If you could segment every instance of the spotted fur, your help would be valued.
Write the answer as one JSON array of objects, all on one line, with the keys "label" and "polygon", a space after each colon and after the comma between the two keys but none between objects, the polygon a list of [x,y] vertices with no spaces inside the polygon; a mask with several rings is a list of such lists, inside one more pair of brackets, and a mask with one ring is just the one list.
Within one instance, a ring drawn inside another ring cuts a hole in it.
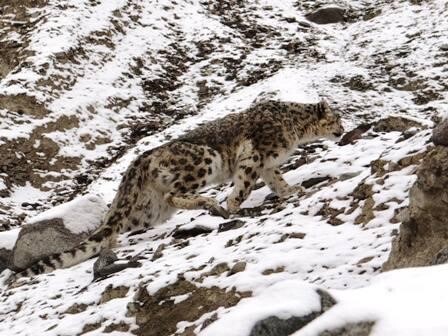
[{"label": "spotted fur", "polygon": [[101,250],[115,246],[118,234],[129,231],[147,228],[163,222],[171,216],[176,209],[210,209],[225,216],[226,210],[219,206],[215,199],[197,194],[205,185],[233,180],[234,186],[227,200],[227,210],[231,213],[237,213],[241,204],[247,197],[260,176],[272,190],[282,197],[298,191],[302,187],[288,185],[282,176],[279,167],[290,155],[299,144],[312,141],[318,138],[339,136],[343,133],[340,117],[332,111],[325,101],[315,104],[304,104],[275,101],[263,101],[253,105],[244,112],[232,114],[220,119],[206,123],[172,141],[154,149],[145,152],[132,162],[125,173],[110,209],[106,215],[103,223],[89,238],[73,249],[46,257],[22,272],[17,276],[29,276],[48,272],[58,268],[66,268],[99,254]]}]

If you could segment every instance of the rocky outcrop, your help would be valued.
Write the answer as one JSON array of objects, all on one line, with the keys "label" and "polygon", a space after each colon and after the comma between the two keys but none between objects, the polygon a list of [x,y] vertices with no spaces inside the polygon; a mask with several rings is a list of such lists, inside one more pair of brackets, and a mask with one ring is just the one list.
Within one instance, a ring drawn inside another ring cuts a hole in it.
[{"label": "rocky outcrop", "polygon": [[85,196],[52,209],[36,217],[37,221],[23,226],[19,234],[12,252],[10,268],[16,270],[25,268],[36,261],[51,254],[67,250],[77,245],[84,239],[89,236],[94,229],[100,225],[103,216],[107,208],[104,202],[100,198],[93,196]]},{"label": "rocky outcrop", "polygon": [[410,204],[408,209],[404,214],[399,236],[394,240],[391,253],[388,260],[383,266],[383,270],[389,270],[397,268],[430,265],[442,249],[448,246],[448,147],[437,146],[424,157],[421,164],[418,169],[417,180],[410,192]]},{"label": "rocky outcrop", "polygon": [[446,118],[439,124],[434,128],[432,138],[433,143],[436,145],[448,146],[448,118]]}]

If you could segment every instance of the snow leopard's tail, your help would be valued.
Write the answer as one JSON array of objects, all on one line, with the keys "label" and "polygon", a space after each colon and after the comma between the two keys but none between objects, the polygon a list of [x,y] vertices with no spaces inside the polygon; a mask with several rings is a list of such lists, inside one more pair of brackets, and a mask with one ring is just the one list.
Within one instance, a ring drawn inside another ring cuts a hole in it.
[{"label": "snow leopard's tail", "polygon": [[99,254],[102,249],[109,248],[114,244],[118,233],[112,226],[112,228],[108,225],[102,225],[88,238],[72,249],[59,253],[55,253],[45,257],[34,263],[29,267],[22,271],[14,275],[14,278],[27,277],[50,272],[57,269],[70,267],[86,260]]}]

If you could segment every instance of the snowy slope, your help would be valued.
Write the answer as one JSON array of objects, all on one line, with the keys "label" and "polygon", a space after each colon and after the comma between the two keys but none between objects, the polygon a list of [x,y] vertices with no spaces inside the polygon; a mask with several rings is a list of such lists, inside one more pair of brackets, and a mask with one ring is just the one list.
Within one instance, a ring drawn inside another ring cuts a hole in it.
[{"label": "snowy slope", "polygon": [[[257,188],[243,206],[251,209],[234,229],[224,231],[218,226],[229,222],[200,211],[180,211],[166,223],[144,233],[122,238],[119,257],[141,256],[142,268],[125,270],[103,281],[91,283],[93,260],[23,282],[6,292],[3,288],[0,300],[0,335],[76,335],[82,332],[97,335],[112,331],[116,335],[124,335],[143,326],[133,307],[144,290],[152,296],[182,279],[199,288],[221,288],[248,296],[233,307],[215,307],[187,321],[171,321],[175,330],[158,335],[182,334],[229,335],[228,323],[241,323],[233,334],[244,336],[257,320],[279,311],[288,314],[311,311],[316,304],[315,285],[328,290],[342,304],[325,320],[318,320],[296,335],[316,335],[329,325],[366,318],[378,320],[374,335],[412,335],[395,323],[413,315],[392,314],[411,303],[400,300],[424,283],[433,281],[433,292],[415,298],[415,305],[435,306],[446,275],[445,266],[429,271],[400,271],[376,277],[390,250],[390,244],[400,225],[400,211],[408,204],[408,191],[415,179],[415,167],[430,141],[432,118],[448,111],[446,77],[448,66],[448,18],[446,1],[434,0],[417,5],[404,1],[342,1],[338,4],[350,7],[350,22],[321,26],[307,22],[303,14],[320,4],[314,1],[221,1],[51,0],[47,5],[27,11],[27,30],[14,29],[19,10],[4,13],[5,24],[0,27],[0,40],[22,42],[25,62],[0,79],[1,153],[7,158],[0,174],[0,189],[4,190],[0,215],[3,223],[18,224],[24,219],[85,192],[95,194],[111,202],[125,167],[138,153],[167,141],[203,121],[239,111],[267,95],[286,100],[313,102],[324,96],[342,114],[347,129],[391,115],[409,117],[423,125],[412,133],[369,131],[358,141],[343,147],[328,140],[299,148],[284,168],[287,182],[310,184],[305,195],[293,196],[283,203],[269,197],[268,187]],[[413,319],[415,334],[448,330],[443,322],[438,329],[423,329],[442,320],[435,314],[429,318]],[[6,104],[2,98],[19,94],[36,98],[43,106],[35,111],[19,100]],[[204,192],[224,203],[231,185],[212,186]],[[171,235],[178,225],[183,229],[201,227],[206,233],[186,238]],[[189,294],[172,295],[173,307],[189,301]],[[219,320],[202,331],[201,326],[216,313]],[[254,308],[273,301],[283,303],[268,310]],[[118,299],[104,299],[113,288],[118,288]],[[357,303],[360,296],[376,299],[364,306]],[[229,271],[236,263],[244,263],[244,270],[234,273]],[[415,276],[415,281],[399,291],[399,284]],[[24,173],[16,168],[27,164],[33,168]],[[318,184],[309,183],[316,176],[324,179]],[[384,162],[383,170],[370,162]],[[385,294],[388,289],[398,292],[396,296]],[[391,311],[379,309],[384,301]],[[158,247],[162,254],[152,258]],[[238,317],[248,315],[243,324]],[[294,305],[301,300],[307,304]]]}]

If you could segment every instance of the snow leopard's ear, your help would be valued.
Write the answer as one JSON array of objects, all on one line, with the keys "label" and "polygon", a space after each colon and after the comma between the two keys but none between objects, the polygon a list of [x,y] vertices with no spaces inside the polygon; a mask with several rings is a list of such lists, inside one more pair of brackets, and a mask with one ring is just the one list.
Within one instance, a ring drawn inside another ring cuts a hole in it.
[{"label": "snow leopard's ear", "polygon": [[316,108],[317,112],[318,119],[320,119],[324,118],[327,114],[327,113],[331,112],[331,109],[329,105],[325,99],[320,99],[322,100],[318,103]]}]

